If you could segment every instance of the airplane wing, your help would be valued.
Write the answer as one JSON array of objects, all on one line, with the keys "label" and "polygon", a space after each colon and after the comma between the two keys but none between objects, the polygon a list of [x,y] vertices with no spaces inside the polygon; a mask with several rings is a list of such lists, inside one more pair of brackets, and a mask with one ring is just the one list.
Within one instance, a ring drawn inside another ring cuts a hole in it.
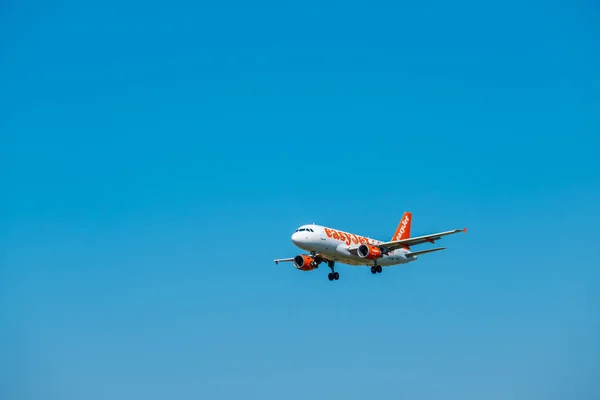
[{"label": "airplane wing", "polygon": [[276,259],[273,261],[277,264],[279,264],[279,262],[291,262],[295,259],[293,258],[284,258],[282,259]]},{"label": "airplane wing", "polygon": [[389,242],[378,244],[378,247],[385,249],[385,252],[392,251],[401,248],[408,248],[408,247],[425,243],[433,243],[437,240],[444,236],[462,232],[466,232],[466,228],[462,229],[459,229],[428,235],[404,239]]},{"label": "airplane wing", "polygon": [[[319,253],[318,252],[314,258],[317,263],[330,261],[328,258]],[[277,264],[279,264],[281,262],[293,262],[294,260],[294,258],[283,258],[281,259],[276,259],[273,261]]]},{"label": "airplane wing", "polygon": [[445,248],[441,247],[439,248],[437,248],[419,251],[413,252],[407,252],[406,255],[408,257],[412,256],[416,256],[429,253],[438,251],[445,250]]}]

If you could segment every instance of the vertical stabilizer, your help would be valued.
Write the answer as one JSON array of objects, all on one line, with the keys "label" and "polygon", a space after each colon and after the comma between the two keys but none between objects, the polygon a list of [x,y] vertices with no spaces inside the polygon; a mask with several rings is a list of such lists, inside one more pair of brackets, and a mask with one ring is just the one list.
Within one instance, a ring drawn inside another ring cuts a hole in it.
[{"label": "vertical stabilizer", "polygon": [[410,231],[412,219],[412,214],[409,212],[405,212],[391,241],[406,239],[410,237]]}]

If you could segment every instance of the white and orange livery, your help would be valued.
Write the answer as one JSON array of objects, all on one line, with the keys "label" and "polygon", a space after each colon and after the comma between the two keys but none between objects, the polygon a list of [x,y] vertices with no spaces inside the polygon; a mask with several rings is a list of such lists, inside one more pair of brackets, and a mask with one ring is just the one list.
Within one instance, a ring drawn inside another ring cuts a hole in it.
[{"label": "white and orange livery", "polygon": [[405,212],[391,241],[384,242],[326,227],[314,224],[300,226],[293,234],[291,240],[298,247],[309,252],[309,254],[302,254],[292,258],[276,259],[274,263],[285,262],[293,262],[294,267],[305,272],[316,268],[324,261],[332,269],[328,276],[329,280],[339,280],[339,273],[333,269],[336,262],[357,266],[370,266],[373,274],[382,273],[382,267],[404,264],[416,260],[419,255],[446,249],[442,247],[419,251],[411,251],[410,247],[425,243],[432,243],[444,236],[461,232],[466,232],[466,228],[453,230],[434,234],[410,238],[412,216],[411,212]]}]

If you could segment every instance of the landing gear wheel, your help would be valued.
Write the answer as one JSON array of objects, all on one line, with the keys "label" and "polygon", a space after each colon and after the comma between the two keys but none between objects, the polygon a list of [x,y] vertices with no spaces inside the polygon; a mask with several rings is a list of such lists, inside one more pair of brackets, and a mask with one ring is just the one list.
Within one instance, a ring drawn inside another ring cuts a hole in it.
[{"label": "landing gear wheel", "polygon": [[334,269],[335,261],[326,261],[330,269],[331,267],[331,271],[328,275],[328,278],[330,281],[339,279],[339,273],[334,271]]},{"label": "landing gear wheel", "polygon": [[377,269],[376,266],[372,266],[371,268],[371,272],[372,274],[376,274],[377,273]]},{"label": "landing gear wheel", "polygon": [[382,267],[381,265],[377,265],[376,267],[376,271],[377,273],[381,273],[382,271]]}]

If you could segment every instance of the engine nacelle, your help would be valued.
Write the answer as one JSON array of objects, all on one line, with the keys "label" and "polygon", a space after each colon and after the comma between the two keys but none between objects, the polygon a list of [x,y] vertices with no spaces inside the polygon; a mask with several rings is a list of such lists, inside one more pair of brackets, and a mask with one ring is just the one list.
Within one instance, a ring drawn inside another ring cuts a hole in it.
[{"label": "engine nacelle", "polygon": [[309,271],[315,269],[317,266],[317,264],[312,256],[306,255],[296,255],[298,256],[294,257],[293,263],[295,267],[296,268],[302,271]]},{"label": "engine nacelle", "polygon": [[368,244],[363,244],[358,247],[358,248],[357,252],[359,256],[359,257],[370,260],[374,260],[382,257],[382,253],[380,248],[379,247]]}]

